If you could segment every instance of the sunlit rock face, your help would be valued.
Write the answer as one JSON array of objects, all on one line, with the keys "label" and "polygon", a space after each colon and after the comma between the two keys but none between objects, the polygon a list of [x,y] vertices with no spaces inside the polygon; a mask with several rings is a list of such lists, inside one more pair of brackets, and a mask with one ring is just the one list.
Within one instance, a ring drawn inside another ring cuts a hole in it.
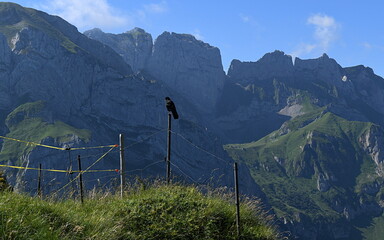
[{"label": "sunlit rock face", "polygon": [[201,41],[197,40],[191,35],[164,32],[156,40],[154,45],[152,57],[151,57],[147,68],[149,73],[153,76],[165,82],[168,86],[189,99],[203,112],[211,112],[214,108],[223,87],[225,76],[221,61],[221,57],[219,49]]},{"label": "sunlit rock face", "polygon": [[118,34],[104,33],[99,29],[95,28],[84,32],[84,35],[92,39],[97,40],[112,48],[114,50],[120,55],[122,56],[126,63],[130,65],[133,71],[136,72],[140,71],[144,69],[152,53],[153,42],[152,37],[149,33],[146,33],[143,29],[135,28],[131,30],[124,33]]}]

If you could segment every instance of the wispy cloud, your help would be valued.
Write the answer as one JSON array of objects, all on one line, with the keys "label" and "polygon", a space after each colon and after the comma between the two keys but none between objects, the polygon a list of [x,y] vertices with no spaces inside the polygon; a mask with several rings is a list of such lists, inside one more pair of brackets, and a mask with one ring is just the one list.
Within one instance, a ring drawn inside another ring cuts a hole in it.
[{"label": "wispy cloud", "polygon": [[196,29],[191,33],[196,39],[200,40],[204,40],[204,36],[202,35],[200,30],[198,29]]},{"label": "wispy cloud", "polygon": [[245,23],[249,23],[250,22],[252,18],[249,16],[242,13],[239,15],[241,20]]},{"label": "wispy cloud", "polygon": [[378,51],[376,50],[383,51],[384,51],[384,45],[373,44],[369,42],[364,42],[360,45],[366,50],[371,50]]},{"label": "wispy cloud", "polygon": [[144,9],[148,12],[153,13],[163,13],[168,11],[168,7],[166,2],[164,1],[160,2],[162,3],[156,3],[148,4],[144,5]]},{"label": "wispy cloud", "polygon": [[91,28],[98,27],[103,29],[110,30],[116,29],[123,26],[132,26],[133,20],[129,17],[124,15],[117,9],[113,7],[105,0],[52,0],[50,1],[45,1],[44,4],[40,4],[39,8],[51,14],[58,15],[77,27],[81,30],[85,30]]},{"label": "wispy cloud", "polygon": [[369,49],[369,50],[373,48],[373,45],[367,42],[363,42],[362,44],[363,48],[368,49]]},{"label": "wispy cloud", "polygon": [[297,48],[291,55],[295,57],[311,53],[315,51],[324,53],[324,52],[328,51],[331,46],[339,37],[339,33],[341,26],[333,17],[322,14],[316,14],[311,16],[307,20],[307,24],[314,26],[314,31],[313,36],[314,38],[312,43],[301,43]]},{"label": "wispy cloud", "polygon": [[251,25],[250,26],[255,28],[260,29],[262,28],[258,21],[254,19],[255,18],[250,15],[247,15],[243,13],[240,13],[239,16],[241,21],[245,24]]},{"label": "wispy cloud", "polygon": [[144,4],[141,8],[137,9],[131,14],[134,19],[138,22],[144,23],[148,23],[148,17],[152,15],[163,14],[169,11],[169,9],[168,5],[166,1],[163,1],[159,3]]},{"label": "wispy cloud", "polygon": [[317,14],[308,18],[307,23],[315,26],[315,31],[314,35],[319,45],[319,47],[323,49],[323,50],[327,50],[332,42],[334,42],[338,37],[338,31],[340,27],[340,25],[336,22],[334,18],[326,15]]}]

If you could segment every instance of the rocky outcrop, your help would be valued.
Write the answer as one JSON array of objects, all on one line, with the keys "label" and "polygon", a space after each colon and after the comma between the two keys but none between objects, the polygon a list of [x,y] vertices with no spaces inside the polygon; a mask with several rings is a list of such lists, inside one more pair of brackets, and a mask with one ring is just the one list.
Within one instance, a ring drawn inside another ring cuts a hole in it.
[{"label": "rocky outcrop", "polygon": [[323,54],[322,56],[316,59],[311,59],[303,60],[296,57],[294,67],[298,73],[303,72],[311,72],[311,74],[316,74],[318,79],[333,84],[341,84],[347,82],[347,80],[343,81],[343,69],[334,59],[330,58],[327,54]]},{"label": "rocky outcrop", "polygon": [[98,29],[89,30],[84,33],[90,38],[95,39],[109,46],[122,56],[135,72],[140,71],[149,73],[153,79],[159,80],[167,84],[169,88],[188,99],[201,111],[208,113],[212,112],[222,90],[224,82],[225,74],[222,66],[220,53],[219,49],[196,39],[191,35],[165,32],[158,37],[153,46],[151,35],[138,28],[132,30],[122,34],[107,34]]},{"label": "rocky outcrop", "polygon": [[365,134],[360,137],[359,141],[362,145],[364,150],[369,154],[376,165],[376,172],[380,177],[384,177],[384,158],[382,149],[384,141],[384,134],[382,130],[377,126],[373,125]]},{"label": "rocky outcrop", "polygon": [[11,50],[8,45],[6,37],[1,33],[0,34],[0,79],[3,79],[6,83],[0,85],[0,109],[5,109],[12,104],[11,100],[11,96],[10,96],[8,87],[6,86],[9,86],[9,71],[11,67],[12,63],[12,54]]},{"label": "rocky outcrop", "polygon": [[121,34],[116,34],[104,33],[99,29],[95,28],[84,32],[84,36],[85,35],[90,38],[101,42],[115,50],[118,54],[122,56],[126,63],[128,63],[132,68],[134,72],[137,72],[144,69],[152,53],[152,49],[153,45],[152,36],[144,31],[145,30],[139,28],[135,28],[131,30]]},{"label": "rocky outcrop", "polygon": [[232,61],[228,71],[228,75],[231,81],[238,83],[246,87],[248,84],[258,82],[264,80],[271,80],[274,78],[289,78],[292,76],[294,68],[291,56],[287,55],[281,51],[274,51],[274,52],[265,54],[261,59],[256,62],[242,62],[238,60],[234,60]]},{"label": "rocky outcrop", "polygon": [[219,49],[196,39],[191,35],[164,32],[156,40],[154,46],[153,53],[148,65],[147,69],[150,74],[156,78],[164,82],[172,89],[193,102],[203,113],[210,113],[213,109],[222,90],[224,82],[225,74],[222,66],[220,53]]}]

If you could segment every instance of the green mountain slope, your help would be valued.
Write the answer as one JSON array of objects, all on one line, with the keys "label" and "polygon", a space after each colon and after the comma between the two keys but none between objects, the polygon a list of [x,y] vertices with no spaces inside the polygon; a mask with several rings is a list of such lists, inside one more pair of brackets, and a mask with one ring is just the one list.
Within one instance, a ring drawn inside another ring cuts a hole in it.
[{"label": "green mountain slope", "polygon": [[0,16],[2,17],[2,21],[0,23],[0,32],[4,34],[7,38],[10,45],[11,43],[11,39],[22,29],[27,27],[31,27],[39,30],[45,33],[53,38],[60,39],[61,45],[70,51],[75,53],[78,46],[74,43],[66,36],[56,28],[48,21],[44,18],[47,14],[37,10],[29,8],[25,8],[19,5],[12,3],[0,3]]},{"label": "green mountain slope", "polygon": [[244,144],[225,145],[225,149],[233,159],[246,164],[250,168],[253,177],[265,193],[278,216],[288,221],[301,222],[307,224],[307,230],[311,224],[341,224],[349,228],[354,227],[346,221],[352,220],[360,215],[376,215],[381,213],[378,203],[382,196],[383,189],[375,191],[366,191],[371,186],[382,186],[383,178],[376,174],[377,167],[365,150],[363,144],[363,140],[370,131],[379,129],[379,127],[371,123],[346,120],[328,111],[323,108],[295,118],[284,124],[282,128],[255,142]]},{"label": "green mountain slope", "polygon": [[[23,104],[18,107],[9,114],[6,119],[5,122],[9,130],[5,137],[15,139],[37,143],[41,143],[49,138],[53,139],[58,145],[68,142],[75,136],[86,143],[91,139],[91,134],[88,130],[82,129],[77,129],[67,124],[60,121],[49,122],[46,118],[50,113],[45,110],[44,101],[38,101]],[[19,142],[7,139],[4,140],[0,154],[0,161],[6,161],[14,163],[19,163],[22,156],[26,156],[37,146],[35,145],[27,144],[23,142]]]}]

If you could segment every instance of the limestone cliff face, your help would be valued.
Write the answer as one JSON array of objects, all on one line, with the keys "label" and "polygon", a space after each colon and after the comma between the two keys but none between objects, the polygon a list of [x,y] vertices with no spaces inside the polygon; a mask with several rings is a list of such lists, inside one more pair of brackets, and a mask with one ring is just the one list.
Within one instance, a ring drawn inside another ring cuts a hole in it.
[{"label": "limestone cliff face", "polygon": [[9,77],[8,79],[9,74],[8,69],[11,67],[12,63],[12,54],[11,50],[8,45],[6,37],[2,34],[0,32],[0,78],[1,80],[2,78],[5,83],[0,85],[0,109],[6,109],[10,104],[11,106],[11,97],[9,93]]},{"label": "limestone cliff face", "polygon": [[382,129],[377,126],[372,126],[364,135],[360,137],[359,141],[363,146],[364,150],[369,154],[373,162],[375,163],[376,167],[376,172],[378,176],[383,177],[384,177],[384,158],[383,153],[384,133]]},{"label": "limestone cliff face", "polygon": [[126,62],[130,65],[135,72],[140,71],[149,73],[153,78],[161,81],[168,85],[169,88],[183,96],[195,105],[202,112],[209,113],[213,110],[221,93],[223,87],[225,76],[222,65],[220,53],[219,49],[201,41],[197,40],[191,35],[165,32],[158,37],[153,45],[151,35],[140,29],[136,28],[123,34],[107,34],[98,29],[89,30],[84,33],[88,37],[95,39],[103,43],[112,48],[123,57]]},{"label": "limestone cliff face", "polygon": [[222,66],[220,53],[219,49],[201,41],[197,40],[191,35],[180,34],[165,32],[156,39],[154,46],[152,56],[150,59],[147,69],[150,74],[166,83],[172,89],[176,91],[192,101],[201,111],[206,112],[212,111],[220,94],[223,87],[225,75]]},{"label": "limestone cliff face", "polygon": [[[325,54],[317,59],[302,60],[297,57],[292,64],[292,58],[279,51],[267,54],[256,62],[241,62],[237,60],[232,60],[223,92],[218,102],[216,110],[217,118],[215,119],[228,139],[234,139],[239,142],[235,134],[241,131],[243,125],[252,130],[254,125],[258,125],[257,129],[245,132],[240,136],[250,136],[248,140],[257,139],[274,130],[278,129],[285,120],[284,116],[291,117],[299,116],[309,111],[302,106],[307,105],[326,106],[334,112],[347,119],[361,121],[371,121],[383,125],[384,103],[384,80],[373,73],[371,69],[361,66],[346,68],[342,68],[336,61]],[[267,117],[268,121],[261,119]]]},{"label": "limestone cliff face", "polygon": [[311,59],[303,60],[296,57],[294,67],[297,72],[309,72],[315,76],[319,80],[340,85],[344,81],[342,80],[343,74],[343,70],[341,66],[333,59],[329,58],[329,55],[323,54],[322,56],[316,59]]},{"label": "limestone cliff face", "polygon": [[237,142],[252,141],[266,135],[272,131],[278,129],[284,121],[288,120],[290,115],[300,115],[300,96],[296,96],[296,92],[289,88],[294,75],[294,69],[291,57],[286,55],[280,51],[277,51],[264,55],[258,62],[241,62],[237,60],[232,61],[225,84],[223,92],[216,106],[216,123],[220,128],[224,138],[229,142]]},{"label": "limestone cliff face", "polygon": [[151,35],[147,33],[142,29],[138,28],[134,28],[134,29],[121,34],[115,34],[105,33],[98,29],[92,29],[83,33],[88,37],[97,40],[101,42],[115,50],[118,54],[122,56],[126,63],[128,63],[132,68],[134,72],[137,72],[144,69],[152,53],[153,41]]},{"label": "limestone cliff face", "polygon": [[278,51],[273,52],[265,54],[261,59],[256,62],[242,62],[238,60],[233,60],[228,71],[228,75],[231,80],[241,84],[241,85],[246,86],[249,84],[268,79],[278,78],[282,77],[286,78],[290,77],[293,73],[294,68],[293,66],[292,57],[283,53],[285,52]]}]

